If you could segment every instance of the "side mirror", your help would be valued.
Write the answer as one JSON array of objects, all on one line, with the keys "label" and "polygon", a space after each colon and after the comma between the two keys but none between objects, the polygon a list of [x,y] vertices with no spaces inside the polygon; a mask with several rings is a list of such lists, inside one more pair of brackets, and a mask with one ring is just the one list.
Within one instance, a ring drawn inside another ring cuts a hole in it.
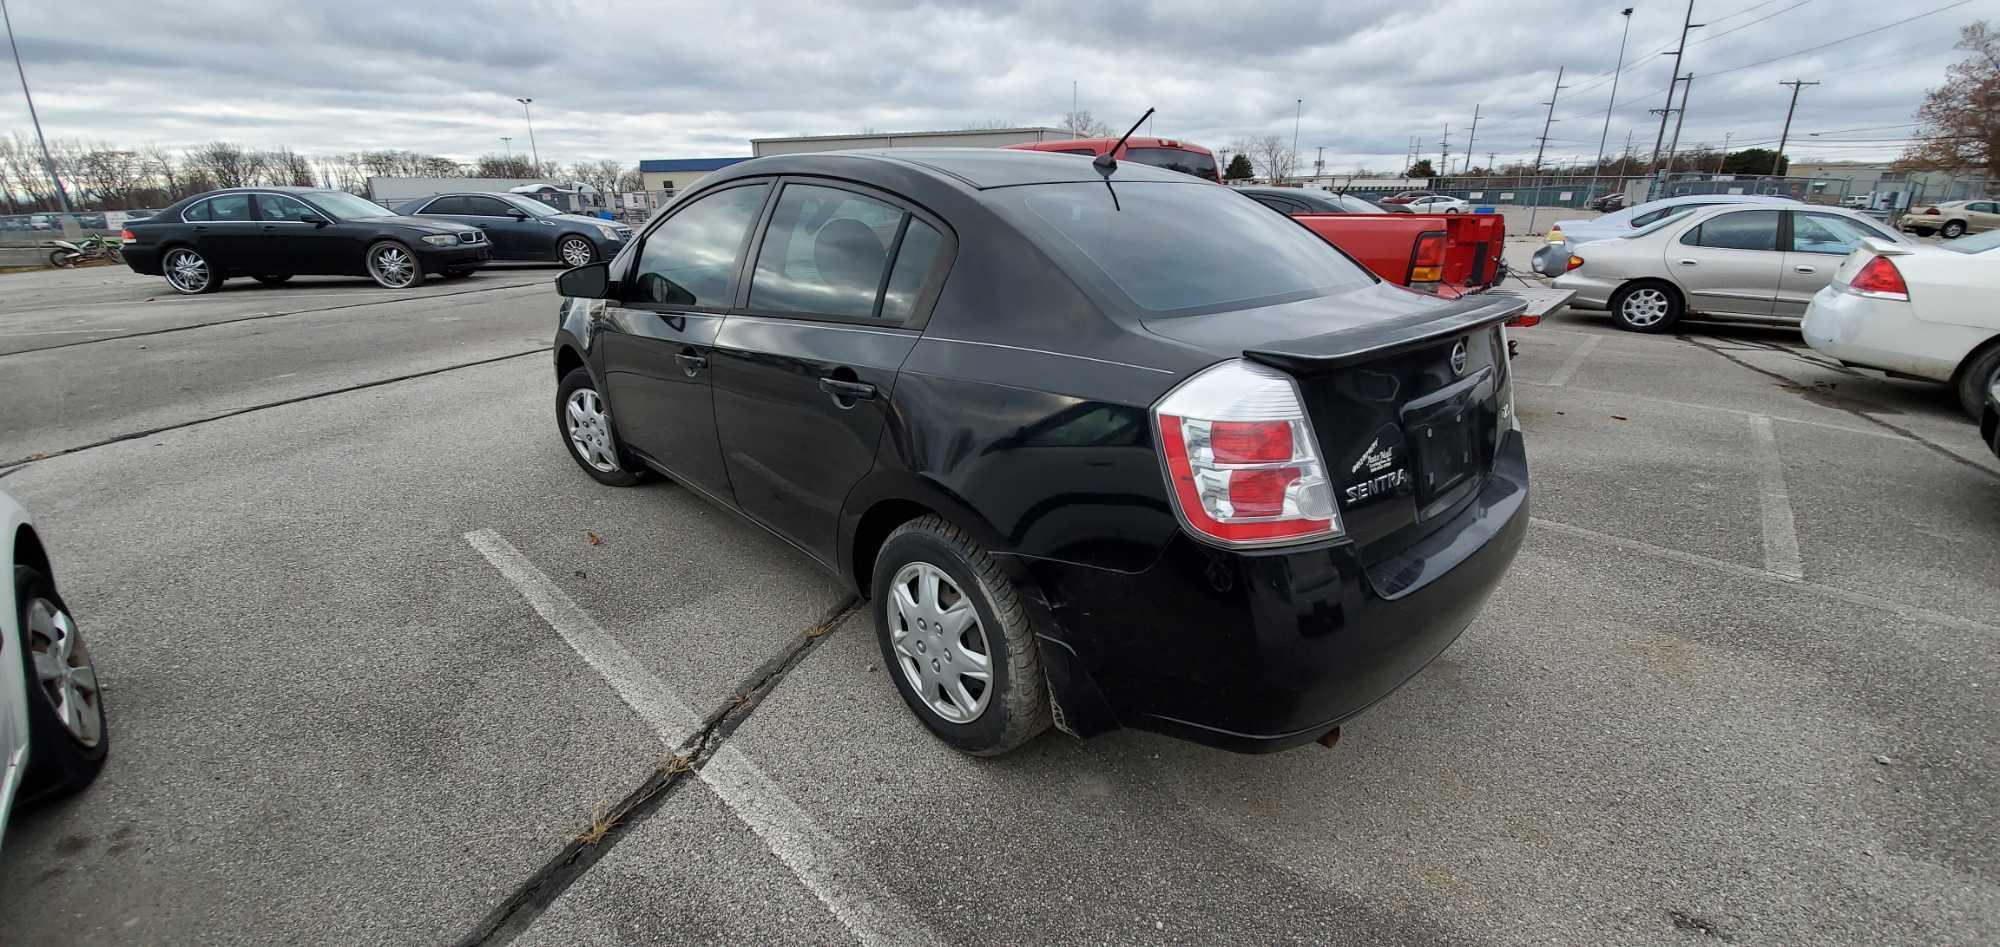
[{"label": "side mirror", "polygon": [[557,276],[556,285],[559,295],[567,298],[608,299],[611,295],[608,262],[596,262],[572,268]]},{"label": "side mirror", "polygon": [[299,221],[321,227],[325,226],[329,224],[329,220],[323,216],[309,213],[300,216]]},{"label": "side mirror", "polygon": [[522,221],[528,219],[529,215],[524,211],[517,208],[509,209],[508,216],[517,221]]}]

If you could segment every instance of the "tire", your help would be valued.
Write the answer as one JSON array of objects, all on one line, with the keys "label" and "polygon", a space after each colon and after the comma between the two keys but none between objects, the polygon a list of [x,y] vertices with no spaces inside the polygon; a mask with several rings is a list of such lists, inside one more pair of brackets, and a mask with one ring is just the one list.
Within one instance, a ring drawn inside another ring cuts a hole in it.
[{"label": "tire", "polygon": [[425,276],[421,261],[409,247],[395,240],[381,240],[369,246],[365,258],[367,273],[382,287],[392,289],[409,289],[421,286]]},{"label": "tire", "polygon": [[283,274],[281,275],[261,275],[254,277],[259,283],[268,286],[276,286],[284,284],[292,278],[292,274]]},{"label": "tire", "polygon": [[[572,370],[560,380],[556,400],[556,418],[560,435],[568,453],[587,474],[600,483],[618,487],[634,486],[651,478],[650,470],[636,460],[618,444],[608,405],[587,369],[580,367]],[[573,414],[571,403],[573,399],[579,402]]]},{"label": "tire", "polygon": [[162,273],[175,291],[184,295],[196,295],[214,292],[220,288],[222,280],[213,270],[203,256],[191,247],[177,246],[168,250],[162,257]]},{"label": "tire", "polygon": [[57,268],[70,268],[74,267],[75,257],[70,251],[60,250],[53,250],[49,255],[50,265]]},{"label": "tire", "polygon": [[1957,375],[1955,389],[1960,403],[1969,416],[1976,422],[1982,418],[1987,390],[2000,374],[2000,340],[1988,343],[1984,349],[1975,351],[1966,361]]},{"label": "tire", "polygon": [[[27,683],[30,737],[29,763],[20,794],[23,801],[75,793],[91,783],[102,768],[108,753],[109,737],[104,718],[102,694],[82,636],[49,578],[31,567],[16,566],[13,576],[22,640],[8,646],[19,653]],[[69,657],[59,665],[67,669],[68,687],[45,680],[36,656],[48,654],[56,648]],[[77,702],[75,727],[65,722],[64,711],[55,694]],[[88,673],[86,686],[80,671]]]},{"label": "tire", "polygon": [[1954,220],[1944,224],[1940,231],[1940,235],[1946,239],[1954,239],[1963,236],[1966,231],[1966,226],[1964,222]]},{"label": "tire", "polygon": [[1669,285],[1658,281],[1637,281],[1621,287],[1610,300],[1610,309],[1615,322],[1622,328],[1636,332],[1658,333],[1667,331],[1678,322],[1684,311],[1684,303],[1678,291]]},{"label": "tire", "polygon": [[556,249],[556,261],[572,268],[595,262],[597,258],[595,246],[586,238],[574,235],[568,235],[559,240]]},{"label": "tire", "polygon": [[[1013,750],[1049,728],[1052,719],[1034,631],[1018,591],[993,559],[965,532],[933,514],[904,523],[887,536],[875,558],[871,596],[880,647],[889,677],[911,711],[940,739],[969,754],[992,757]],[[960,609],[969,605],[974,620],[956,628],[933,620],[941,613],[963,622]],[[973,659],[983,646],[984,668]],[[971,675],[983,672],[989,675],[983,683]]]}]

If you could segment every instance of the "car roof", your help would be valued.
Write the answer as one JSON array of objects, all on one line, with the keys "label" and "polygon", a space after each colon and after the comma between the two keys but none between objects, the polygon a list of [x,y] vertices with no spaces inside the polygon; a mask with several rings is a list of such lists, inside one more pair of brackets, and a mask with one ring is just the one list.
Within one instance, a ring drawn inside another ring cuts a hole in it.
[{"label": "car roof", "polygon": [[[823,174],[837,176],[852,169],[852,162],[859,161],[917,169],[928,176],[979,190],[1023,185],[1106,181],[1107,176],[1094,166],[1094,159],[1085,156],[1026,150],[969,147],[965,148],[908,148],[835,151],[769,156],[741,162],[713,175],[718,180],[777,174]],[[1120,161],[1107,178],[1121,182],[1205,183],[1203,179],[1133,161]]]}]

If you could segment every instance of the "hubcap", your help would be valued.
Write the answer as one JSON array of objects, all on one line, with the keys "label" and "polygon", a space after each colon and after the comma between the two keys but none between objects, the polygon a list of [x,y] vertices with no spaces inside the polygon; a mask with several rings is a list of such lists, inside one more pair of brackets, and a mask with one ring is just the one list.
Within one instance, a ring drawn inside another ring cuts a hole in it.
[{"label": "hubcap", "polygon": [[1643,288],[1630,293],[1621,306],[1621,313],[1628,323],[1635,326],[1650,326],[1661,322],[1667,315],[1669,308],[1669,299],[1663,291],[1652,288]]},{"label": "hubcap", "polygon": [[577,389],[567,399],[565,412],[569,439],[575,453],[594,469],[606,473],[618,472],[620,468],[613,445],[608,414],[594,389]]},{"label": "hubcap", "polygon": [[572,267],[584,265],[590,262],[592,255],[592,250],[589,244],[583,240],[571,239],[565,241],[562,246],[562,256],[565,263]]},{"label": "hubcap", "polygon": [[93,666],[81,639],[68,615],[47,599],[35,598],[29,602],[27,612],[28,646],[37,679],[66,728],[84,746],[95,746],[102,736],[98,689]]},{"label": "hubcap", "polygon": [[371,261],[371,266],[378,281],[393,287],[407,286],[412,280],[415,271],[414,262],[408,252],[399,247],[387,246],[377,251]]},{"label": "hubcap", "polygon": [[172,285],[177,289],[184,292],[198,292],[207,286],[210,276],[204,259],[193,251],[181,249],[171,252],[166,263],[166,275]]},{"label": "hubcap", "polygon": [[922,561],[904,566],[896,575],[885,606],[891,634],[891,645],[907,682],[933,712],[950,723],[965,724],[977,719],[989,704],[992,691],[991,651],[973,603],[943,570]]}]

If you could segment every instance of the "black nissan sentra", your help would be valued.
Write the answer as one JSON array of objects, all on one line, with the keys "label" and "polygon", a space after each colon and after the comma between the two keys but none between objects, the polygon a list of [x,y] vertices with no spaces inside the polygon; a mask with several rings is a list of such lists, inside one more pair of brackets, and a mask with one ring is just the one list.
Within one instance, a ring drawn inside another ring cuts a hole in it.
[{"label": "black nissan sentra", "polygon": [[1021,150],[903,150],[771,156],[718,171],[664,211],[616,258],[565,272],[555,349],[558,430],[574,458],[598,482],[627,486],[659,473],[770,530],[867,596],[890,679],[917,716],[942,739],[973,754],[1004,753],[1053,725],[1081,737],[1128,725],[1241,751],[1272,751],[1320,739],[1419,672],[1467,627],[1513,558],[1528,521],[1528,471],[1500,325],[1524,304],[1502,296],[1446,301],[1383,283],[1299,225],[1217,185],[1145,166]]}]

